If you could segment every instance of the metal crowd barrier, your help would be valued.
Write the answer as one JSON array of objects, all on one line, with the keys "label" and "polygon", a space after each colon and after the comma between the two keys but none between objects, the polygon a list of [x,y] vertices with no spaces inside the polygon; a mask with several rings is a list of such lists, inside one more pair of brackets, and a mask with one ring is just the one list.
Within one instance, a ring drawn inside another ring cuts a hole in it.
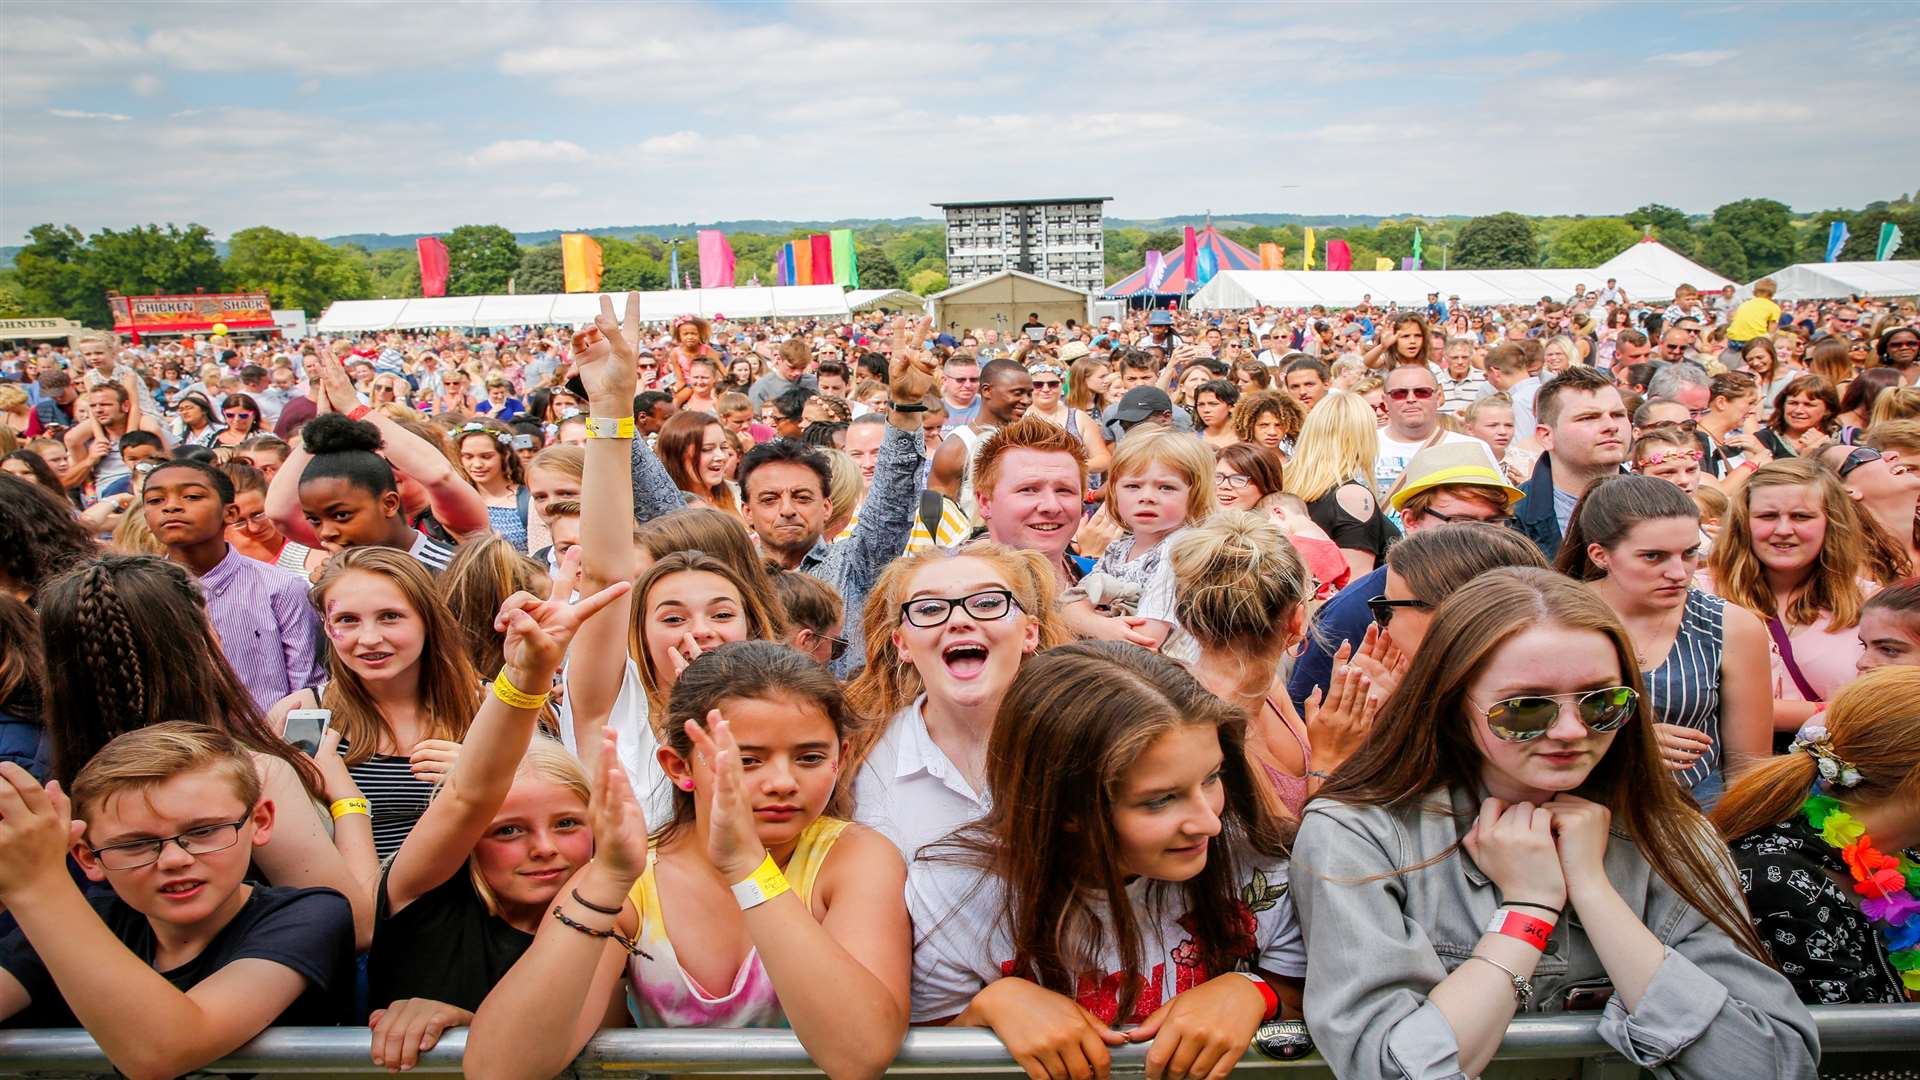
[{"label": "metal crowd barrier", "polygon": [[[650,1076],[821,1076],[790,1030],[649,1029],[606,1032],[594,1038],[566,1075],[583,1078],[615,1076],[636,1080]],[[1920,1004],[1815,1007],[1823,1049],[1823,1076],[1920,1077]],[[1618,1057],[1596,1036],[1597,1015],[1520,1018],[1513,1023],[1489,1077],[1573,1077],[1594,1080],[1636,1076],[1637,1071]],[[382,1074],[369,1060],[369,1032],[356,1028],[288,1028],[271,1030],[202,1072],[263,1076]],[[889,1075],[1024,1076],[995,1037],[982,1029],[911,1029]],[[110,1063],[83,1029],[44,1029],[0,1032],[0,1076],[45,1078],[112,1074]],[[1255,1076],[1288,1072],[1289,1078],[1332,1075],[1317,1056],[1291,1062],[1271,1061],[1254,1049],[1238,1066],[1237,1072]],[[460,1074],[466,1031],[456,1028],[418,1062],[412,1074]],[[1114,1050],[1114,1075],[1139,1075],[1144,1067],[1145,1045]]]}]

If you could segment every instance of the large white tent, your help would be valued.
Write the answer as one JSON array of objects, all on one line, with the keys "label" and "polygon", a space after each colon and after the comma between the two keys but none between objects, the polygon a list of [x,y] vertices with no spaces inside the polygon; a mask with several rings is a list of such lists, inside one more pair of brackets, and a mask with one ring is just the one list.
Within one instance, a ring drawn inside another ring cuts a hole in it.
[{"label": "large white tent", "polygon": [[915,293],[898,289],[853,289],[846,292],[848,307],[855,312],[873,309],[892,311],[918,310],[924,307],[925,299]]},{"label": "large white tent", "polygon": [[1532,304],[1547,296],[1563,301],[1582,283],[1593,293],[1612,277],[1631,299],[1670,299],[1677,284],[1691,284],[1705,293],[1734,284],[1656,242],[1640,242],[1598,267],[1589,269],[1549,269],[1374,271],[1234,270],[1220,272],[1192,297],[1188,306],[1200,310],[1314,306],[1351,307],[1370,296],[1373,303],[1409,307],[1422,305],[1433,292],[1446,299],[1456,296],[1467,305]]},{"label": "large white tent", "polygon": [[[317,332],[334,333],[436,327],[480,327],[563,324],[584,325],[599,311],[600,294],[593,293],[544,294],[335,301],[318,320]],[[850,312],[846,291],[835,285],[675,290],[641,293],[641,318],[647,322],[662,322],[686,315],[737,319],[847,316]],[[609,294],[617,312],[624,310],[625,294]]]},{"label": "large white tent", "polygon": [[[1776,282],[1778,300],[1798,300],[1838,299],[1856,296],[1890,297],[1920,295],[1920,260],[1889,260],[1873,262],[1864,261],[1797,264],[1768,275]],[[1751,295],[1750,283],[1739,291],[1741,296]]]}]

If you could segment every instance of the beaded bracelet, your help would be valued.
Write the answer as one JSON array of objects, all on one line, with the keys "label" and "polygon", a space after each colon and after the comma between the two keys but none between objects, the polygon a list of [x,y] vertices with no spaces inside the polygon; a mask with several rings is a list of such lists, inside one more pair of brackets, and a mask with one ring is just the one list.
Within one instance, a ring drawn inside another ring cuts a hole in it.
[{"label": "beaded bracelet", "polygon": [[630,955],[637,955],[651,961],[652,957],[638,946],[636,942],[621,935],[615,930],[596,930],[572,919],[565,914],[560,906],[556,906],[552,912],[553,918],[570,929],[590,937],[611,939],[618,944]]}]

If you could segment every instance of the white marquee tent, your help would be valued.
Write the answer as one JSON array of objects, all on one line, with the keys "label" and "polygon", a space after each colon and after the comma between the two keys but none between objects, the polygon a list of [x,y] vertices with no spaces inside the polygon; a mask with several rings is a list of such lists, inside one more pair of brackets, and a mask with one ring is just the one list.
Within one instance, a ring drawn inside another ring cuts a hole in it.
[{"label": "white marquee tent", "polygon": [[[1920,260],[1888,260],[1875,262],[1864,261],[1796,264],[1771,274],[1778,287],[1776,297],[1782,300],[1800,300],[1837,299],[1855,296],[1891,297],[1920,295]],[[1739,291],[1741,296],[1751,295],[1750,283]]]},{"label": "white marquee tent", "polygon": [[1373,302],[1405,307],[1423,305],[1431,292],[1445,299],[1457,295],[1466,305],[1533,304],[1545,296],[1564,301],[1579,283],[1596,292],[1612,277],[1631,299],[1670,299],[1677,284],[1688,283],[1705,292],[1734,284],[1654,241],[1639,242],[1597,268],[1420,271],[1221,271],[1189,300],[1189,307],[1201,310],[1312,306],[1351,307],[1370,295]]},{"label": "white marquee tent", "polygon": [[[585,325],[599,310],[599,294],[592,293],[546,294],[337,301],[318,319],[317,332],[334,333],[434,327],[479,327],[558,324]],[[846,317],[850,312],[846,291],[835,285],[676,290],[641,293],[641,319],[659,323],[685,315],[741,319],[831,316]],[[617,311],[624,311],[625,294],[609,294]]]},{"label": "white marquee tent", "polygon": [[917,294],[899,289],[856,289],[846,291],[847,306],[855,312],[873,309],[883,309],[889,311],[921,310],[926,300]]}]

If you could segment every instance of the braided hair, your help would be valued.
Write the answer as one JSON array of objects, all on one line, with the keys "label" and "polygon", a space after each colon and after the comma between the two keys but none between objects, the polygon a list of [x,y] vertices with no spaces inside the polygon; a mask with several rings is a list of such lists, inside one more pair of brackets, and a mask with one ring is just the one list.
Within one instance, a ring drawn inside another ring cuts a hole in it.
[{"label": "braided hair", "polygon": [[174,719],[200,723],[229,733],[254,752],[281,758],[299,775],[310,794],[319,795],[322,785],[315,765],[269,729],[257,704],[234,672],[213,636],[203,594],[183,567],[154,556],[108,555],[83,563],[47,583],[38,597],[47,676],[45,724],[51,748],[53,774],[65,787],[94,754],[117,735]]}]

